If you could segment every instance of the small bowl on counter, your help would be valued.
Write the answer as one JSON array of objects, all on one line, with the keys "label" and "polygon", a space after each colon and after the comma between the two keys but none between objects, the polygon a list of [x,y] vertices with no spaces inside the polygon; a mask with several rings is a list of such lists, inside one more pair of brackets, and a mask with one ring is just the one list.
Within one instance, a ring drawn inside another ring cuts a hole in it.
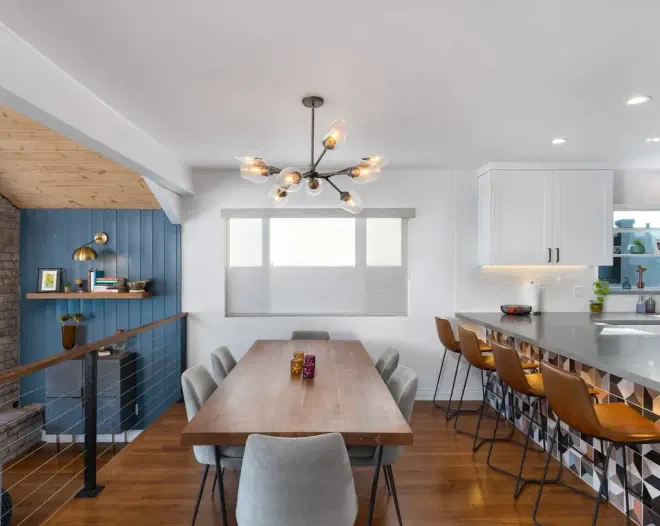
[{"label": "small bowl on counter", "polygon": [[501,305],[501,310],[504,314],[514,316],[525,316],[530,314],[532,310],[532,307],[528,305]]}]

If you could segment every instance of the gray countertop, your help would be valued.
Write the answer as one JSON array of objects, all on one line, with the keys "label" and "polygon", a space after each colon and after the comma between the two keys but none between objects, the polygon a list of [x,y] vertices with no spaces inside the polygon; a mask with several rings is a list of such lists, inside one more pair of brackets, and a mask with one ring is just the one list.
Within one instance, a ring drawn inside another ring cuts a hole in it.
[{"label": "gray countertop", "polygon": [[458,319],[501,332],[566,357],[653,389],[660,391],[660,315],[650,315],[630,313],[610,313],[594,314],[581,312],[567,313],[547,313],[537,316],[508,316],[501,313],[455,313]]}]

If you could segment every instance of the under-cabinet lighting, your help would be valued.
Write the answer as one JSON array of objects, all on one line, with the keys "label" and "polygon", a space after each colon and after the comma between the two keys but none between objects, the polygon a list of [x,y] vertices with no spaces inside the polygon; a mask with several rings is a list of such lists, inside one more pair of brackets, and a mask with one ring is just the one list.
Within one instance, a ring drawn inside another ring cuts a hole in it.
[{"label": "under-cabinet lighting", "polygon": [[551,270],[574,269],[579,269],[588,268],[587,265],[545,265],[481,265],[481,268],[490,269],[546,269]]},{"label": "under-cabinet lighting", "polygon": [[636,95],[634,96],[633,96],[627,100],[627,105],[637,105],[645,103],[651,100],[651,96],[647,95]]}]

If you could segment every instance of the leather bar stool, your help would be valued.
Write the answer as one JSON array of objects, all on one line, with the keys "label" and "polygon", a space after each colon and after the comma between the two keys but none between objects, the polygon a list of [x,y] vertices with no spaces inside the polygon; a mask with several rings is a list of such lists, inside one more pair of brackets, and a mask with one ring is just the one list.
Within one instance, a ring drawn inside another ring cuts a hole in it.
[{"label": "leather bar stool", "polygon": [[[452,399],[461,359],[461,351],[460,344],[455,338],[450,322],[446,319],[435,317],[436,327],[439,339],[444,347],[444,351],[440,369],[433,398],[433,404],[438,408],[445,411],[447,421],[457,415],[457,410],[451,411]],[[444,367],[447,351],[451,352],[457,355],[457,360],[451,389],[448,403],[446,408],[439,404],[436,398]],[[491,347],[485,342],[479,339],[479,347],[481,352],[491,352]],[[480,408],[473,410],[463,410],[463,413],[478,413]]]},{"label": "leather bar stool", "polygon": [[[493,392],[491,386],[492,373],[496,371],[494,356],[483,354],[479,344],[479,340],[474,332],[459,327],[458,331],[460,346],[462,354],[469,363],[468,369],[463,387],[456,420],[454,422],[454,427],[458,433],[467,435],[473,437],[473,452],[475,452],[486,442],[494,440],[510,440],[516,426],[512,426],[510,433],[507,437],[498,438],[496,437],[483,437],[479,436],[479,431],[487,399],[487,395],[489,391]],[[458,429],[457,425],[459,418],[463,399],[471,367],[481,370],[482,382],[484,384],[484,373],[486,376],[485,384],[483,390],[483,399],[481,407],[479,411],[479,418],[476,431],[474,434]],[[538,365],[531,363],[520,364],[523,370],[529,371],[538,369]],[[513,398],[510,393],[510,400]],[[504,404],[504,397],[501,402]],[[477,443],[479,439],[481,442]]]},{"label": "leather bar stool", "polygon": [[[548,403],[558,418],[550,444],[542,479],[533,513],[535,523],[554,445],[557,440],[561,420],[580,433],[609,443],[605,457],[603,475],[598,494],[591,525],[596,525],[600,504],[606,488],[608,467],[613,445],[623,446],[623,465],[627,466],[626,445],[660,443],[660,425],[645,418],[624,403],[593,404],[587,386],[579,376],[542,362],[541,369]],[[627,469],[623,470],[626,524],[630,524],[629,496]]]},{"label": "leather bar stool", "polygon": [[[515,391],[530,398],[530,408],[535,407],[540,418],[542,414],[541,402],[546,398],[542,373],[525,374],[518,353],[511,347],[494,343],[492,344],[495,367],[499,377],[506,384],[502,399],[505,400],[509,391]],[[526,478],[522,476],[527,452],[530,447],[530,441],[533,428],[532,423],[544,427],[542,422],[534,421],[532,415],[528,426],[518,473],[513,473],[490,464],[495,442],[491,442],[487,462],[488,466],[494,470],[516,478],[516,483],[514,489],[514,499],[518,498],[525,486],[530,483],[541,483],[541,478]],[[559,484],[588,496],[587,494],[576,488],[567,485],[560,481],[560,478],[564,464],[560,462],[560,468],[557,477],[545,482]],[[502,402],[492,437],[496,436],[501,416],[504,412],[505,406]],[[545,431],[542,435],[543,443],[543,449],[531,448],[537,452],[545,452],[546,448]],[[516,418],[516,411],[515,402],[511,406],[514,422]],[[596,390],[590,390],[590,396],[598,395]]]}]

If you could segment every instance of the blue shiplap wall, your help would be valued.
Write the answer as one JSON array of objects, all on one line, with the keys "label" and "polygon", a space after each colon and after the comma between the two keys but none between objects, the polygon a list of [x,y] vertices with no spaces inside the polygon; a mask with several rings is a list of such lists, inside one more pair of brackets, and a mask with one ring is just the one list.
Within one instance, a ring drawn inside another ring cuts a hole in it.
[{"label": "blue shiplap wall", "polygon": [[[129,329],[181,312],[181,261],[180,226],[171,224],[162,210],[102,210],[94,209],[66,210],[22,209],[21,215],[20,257],[21,283],[20,326],[20,359],[23,364],[61,352],[60,325],[57,316],[64,313],[82,312],[85,316],[84,330],[78,339],[78,344],[88,343],[113,334],[117,328]],[[36,291],[39,268],[63,268],[64,272],[63,284],[69,281],[75,288],[75,278],[87,279],[88,268],[104,269],[105,274],[126,277],[130,280],[152,279],[153,298],[142,300],[25,300],[25,293]],[[138,369],[144,369],[138,376],[138,401],[143,415],[155,406],[155,394],[163,392],[163,383],[155,387],[156,376],[162,376],[163,355],[171,350],[164,343],[176,340],[176,327],[166,326],[144,333],[131,342],[131,349],[139,353]],[[92,245],[99,255],[96,260],[87,262],[72,261],[73,249],[90,241],[96,232],[107,232],[109,240],[106,245]],[[38,373],[25,378],[21,385],[22,393],[34,392],[23,403],[44,401],[44,373]],[[167,384],[178,385],[178,374],[168,378]]]}]

